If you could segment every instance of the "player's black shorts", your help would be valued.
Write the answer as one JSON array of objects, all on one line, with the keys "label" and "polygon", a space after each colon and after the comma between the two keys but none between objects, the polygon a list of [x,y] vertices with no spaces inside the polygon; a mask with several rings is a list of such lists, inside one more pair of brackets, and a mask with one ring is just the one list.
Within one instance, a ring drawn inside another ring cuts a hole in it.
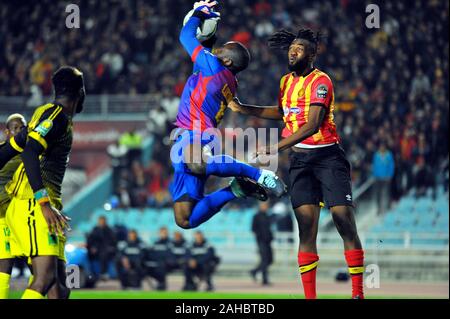
[{"label": "player's black shorts", "polygon": [[289,156],[291,165],[289,170],[290,180],[290,193],[292,205],[294,209],[302,205],[309,204],[318,205],[323,201],[327,207],[346,205],[344,206],[352,205],[353,207],[351,181],[351,168],[344,151],[338,144],[331,146],[308,150],[305,152],[299,152],[291,151]]}]

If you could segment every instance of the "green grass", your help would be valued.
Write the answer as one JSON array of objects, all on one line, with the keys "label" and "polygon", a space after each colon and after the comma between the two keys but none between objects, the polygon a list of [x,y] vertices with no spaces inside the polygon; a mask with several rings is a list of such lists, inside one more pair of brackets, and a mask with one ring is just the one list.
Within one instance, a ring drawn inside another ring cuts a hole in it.
[{"label": "green grass", "polygon": [[[71,294],[71,299],[304,299],[303,295],[299,294],[279,294],[245,293],[229,293],[207,292],[180,292],[138,291],[110,291],[88,290],[73,290]],[[349,299],[349,295],[319,295],[318,299]],[[413,297],[387,296],[368,296],[367,299],[407,299]],[[22,291],[10,291],[10,299],[17,299],[21,297]]]}]

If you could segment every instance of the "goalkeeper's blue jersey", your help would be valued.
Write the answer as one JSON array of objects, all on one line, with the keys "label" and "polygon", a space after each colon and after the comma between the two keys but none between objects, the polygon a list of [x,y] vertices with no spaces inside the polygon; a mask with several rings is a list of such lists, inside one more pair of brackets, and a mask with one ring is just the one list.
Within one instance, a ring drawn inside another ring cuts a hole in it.
[{"label": "goalkeeper's blue jersey", "polygon": [[194,64],[194,72],[188,79],[186,83],[182,94],[175,125],[181,128],[190,130],[203,131],[209,128],[215,128],[220,122],[227,107],[228,102],[232,100],[236,93],[237,85],[237,80],[233,73],[224,66],[218,58],[207,49],[200,44],[196,37],[196,31],[201,22],[199,18],[195,17],[191,17],[182,30],[180,36],[180,40],[187,52],[189,53]]}]

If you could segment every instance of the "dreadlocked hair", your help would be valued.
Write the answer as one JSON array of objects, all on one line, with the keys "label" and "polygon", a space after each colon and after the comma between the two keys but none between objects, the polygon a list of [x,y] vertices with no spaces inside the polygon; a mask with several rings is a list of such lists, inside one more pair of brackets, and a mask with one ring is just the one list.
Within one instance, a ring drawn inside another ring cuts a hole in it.
[{"label": "dreadlocked hair", "polygon": [[268,40],[268,44],[270,48],[276,49],[287,50],[292,43],[296,39],[302,39],[306,40],[310,42],[314,45],[314,53],[316,53],[318,45],[322,37],[321,31],[315,33],[310,29],[305,29],[303,28],[298,31],[297,35],[284,29],[276,32]]},{"label": "dreadlocked hair", "polygon": [[269,47],[275,49],[287,50],[296,37],[295,34],[283,29],[274,33],[273,35],[269,37],[268,42]]}]

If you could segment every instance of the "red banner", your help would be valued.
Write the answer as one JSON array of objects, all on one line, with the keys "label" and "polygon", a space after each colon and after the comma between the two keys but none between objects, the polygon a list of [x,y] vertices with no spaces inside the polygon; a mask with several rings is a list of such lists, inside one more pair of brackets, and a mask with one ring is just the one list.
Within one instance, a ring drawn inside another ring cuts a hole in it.
[{"label": "red banner", "polygon": [[94,121],[90,122],[74,122],[74,133],[73,150],[106,150],[107,146],[118,140],[123,133],[134,130],[141,131],[145,128],[145,122],[127,121],[111,121],[105,122]]}]

